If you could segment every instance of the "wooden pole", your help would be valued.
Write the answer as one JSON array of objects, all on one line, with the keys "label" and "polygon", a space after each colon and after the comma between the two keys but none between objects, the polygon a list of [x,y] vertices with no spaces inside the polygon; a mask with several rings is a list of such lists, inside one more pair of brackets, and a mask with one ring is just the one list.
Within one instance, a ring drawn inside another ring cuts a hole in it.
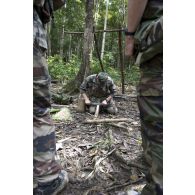
[{"label": "wooden pole", "polygon": [[100,55],[98,48],[98,43],[95,33],[94,34],[94,38],[96,50],[99,61],[100,63],[101,69],[104,73],[104,69],[102,61]]},{"label": "wooden pole", "polygon": [[[122,32],[125,30],[123,29],[109,29],[105,30],[97,30],[93,33],[97,33],[108,32]],[[65,34],[84,34],[84,32],[76,32],[64,31]]]},{"label": "wooden pole", "polygon": [[100,106],[99,104],[98,106],[97,104],[96,109],[94,117],[97,118],[99,114]]},{"label": "wooden pole", "polygon": [[118,33],[118,42],[119,48],[120,62],[121,77],[122,90],[122,94],[126,93],[125,92],[124,87],[124,64],[123,60],[122,47],[122,40],[121,42],[122,38],[122,34],[120,30]]}]

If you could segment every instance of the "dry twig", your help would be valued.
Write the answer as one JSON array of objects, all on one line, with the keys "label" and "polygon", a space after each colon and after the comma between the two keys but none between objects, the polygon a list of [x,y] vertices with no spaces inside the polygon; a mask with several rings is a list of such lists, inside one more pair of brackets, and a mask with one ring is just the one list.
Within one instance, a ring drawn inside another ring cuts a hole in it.
[{"label": "dry twig", "polygon": [[108,153],[107,154],[106,156],[98,159],[95,164],[94,169],[90,174],[89,172],[89,174],[86,178],[86,180],[90,178],[94,175],[95,171],[96,173],[98,169],[100,163],[104,160],[116,150],[116,148],[115,148]]},{"label": "dry twig", "polygon": [[143,166],[136,163],[135,165],[135,163],[131,163],[131,162],[126,160],[121,156],[119,151],[115,150],[112,154],[115,158],[128,166],[133,167],[135,167],[139,169],[145,170],[147,169]]},{"label": "dry twig", "polygon": [[99,119],[87,120],[82,123],[86,123],[91,124],[94,123],[105,123],[116,122],[125,121],[129,121],[129,122],[131,121],[127,118],[119,118],[115,119]]},{"label": "dry twig", "polygon": [[123,184],[116,185],[108,188],[105,190],[107,192],[113,190],[117,188],[119,188],[130,185],[139,183],[143,181],[144,180],[143,176],[142,178],[137,179],[139,180],[133,181],[129,181]]}]

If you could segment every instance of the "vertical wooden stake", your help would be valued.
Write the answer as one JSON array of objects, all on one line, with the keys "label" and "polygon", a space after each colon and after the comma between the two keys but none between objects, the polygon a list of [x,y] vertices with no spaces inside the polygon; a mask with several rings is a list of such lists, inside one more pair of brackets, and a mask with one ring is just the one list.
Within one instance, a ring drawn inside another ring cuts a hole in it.
[{"label": "vertical wooden stake", "polygon": [[121,77],[122,90],[122,94],[126,93],[125,92],[124,85],[124,65],[123,56],[122,52],[123,54],[122,49],[122,40],[121,42],[122,38],[122,33],[123,32],[119,31],[118,36],[118,43],[119,49],[120,59],[120,63]]},{"label": "vertical wooden stake", "polygon": [[97,104],[96,109],[94,117],[97,118],[99,114],[100,105],[98,105]]}]

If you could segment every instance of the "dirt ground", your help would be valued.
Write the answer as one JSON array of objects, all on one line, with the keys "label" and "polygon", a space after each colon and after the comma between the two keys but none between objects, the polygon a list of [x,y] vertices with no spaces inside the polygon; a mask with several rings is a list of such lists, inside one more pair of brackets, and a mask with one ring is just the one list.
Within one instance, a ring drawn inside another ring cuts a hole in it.
[{"label": "dirt ground", "polygon": [[98,123],[85,123],[86,120],[94,120],[94,115],[87,113],[80,113],[76,112],[77,98],[75,98],[73,103],[65,106],[70,110],[73,120],[64,122],[55,121],[56,129],[56,134],[58,149],[57,154],[62,165],[68,172],[71,178],[69,185],[67,187],[60,195],[124,195],[124,192],[130,189],[134,189],[141,191],[145,183],[145,177],[144,175],[146,167],[143,161],[143,156],[141,144],[139,113],[137,105],[136,92],[135,87],[131,86],[126,91],[125,95],[121,95],[117,98],[115,100],[119,111],[117,115],[112,115],[105,113],[100,113],[97,119],[119,119],[124,118],[128,120],[122,122]]}]

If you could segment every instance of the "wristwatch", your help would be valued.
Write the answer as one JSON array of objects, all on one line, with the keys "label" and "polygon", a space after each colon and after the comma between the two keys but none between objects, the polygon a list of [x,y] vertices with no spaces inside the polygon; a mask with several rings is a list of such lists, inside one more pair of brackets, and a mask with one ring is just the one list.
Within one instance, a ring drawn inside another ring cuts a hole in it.
[{"label": "wristwatch", "polygon": [[124,30],[125,36],[134,36],[135,34],[135,32],[128,32],[128,29],[126,29]]}]

